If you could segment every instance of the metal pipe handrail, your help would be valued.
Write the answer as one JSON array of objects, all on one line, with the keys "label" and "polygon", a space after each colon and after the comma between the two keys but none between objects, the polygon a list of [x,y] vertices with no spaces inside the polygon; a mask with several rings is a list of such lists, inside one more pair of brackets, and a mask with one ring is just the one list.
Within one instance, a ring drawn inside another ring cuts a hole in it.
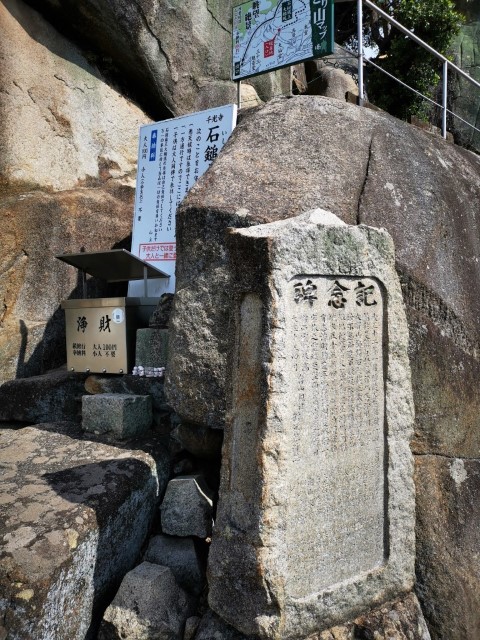
[{"label": "metal pipe handrail", "polygon": [[[449,111],[447,107],[448,72],[449,68],[468,80],[472,84],[480,89],[480,83],[429,45],[410,30],[404,26],[370,0],[357,0],[357,11],[358,67],[359,103],[363,105],[364,97],[363,66],[364,62],[363,44],[362,40],[363,36],[363,4],[364,4],[375,11],[391,24],[442,62],[443,69],[442,80],[442,105],[438,105],[442,110],[442,136],[446,139],[447,131],[447,114]],[[426,99],[432,101],[387,72],[385,72],[395,80]],[[376,64],[370,63],[374,66],[380,69]]]},{"label": "metal pipe handrail", "polygon": [[[397,78],[392,74],[370,60],[365,58],[366,63],[374,67],[378,70],[397,82],[403,86],[427,101],[439,109],[443,109],[443,105],[428,97],[423,94],[406,83]],[[470,123],[454,112],[447,108],[446,110],[447,114],[451,115],[459,120],[476,131],[480,133],[480,129]]]}]

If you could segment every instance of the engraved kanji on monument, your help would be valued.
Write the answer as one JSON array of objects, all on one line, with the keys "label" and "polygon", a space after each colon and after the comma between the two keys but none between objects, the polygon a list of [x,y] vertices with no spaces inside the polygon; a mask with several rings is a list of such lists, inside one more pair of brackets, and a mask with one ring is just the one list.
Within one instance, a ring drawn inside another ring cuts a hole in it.
[{"label": "engraved kanji on monument", "polygon": [[218,512],[209,561],[210,607],[241,632],[267,638],[300,638],[347,620],[412,588],[414,572],[414,507],[413,466],[409,443],[414,418],[407,351],[408,334],[400,287],[395,270],[393,242],[386,231],[362,226],[347,226],[330,213],[317,210],[292,219],[230,232],[229,245],[235,284],[235,341],[230,358],[229,404]]}]

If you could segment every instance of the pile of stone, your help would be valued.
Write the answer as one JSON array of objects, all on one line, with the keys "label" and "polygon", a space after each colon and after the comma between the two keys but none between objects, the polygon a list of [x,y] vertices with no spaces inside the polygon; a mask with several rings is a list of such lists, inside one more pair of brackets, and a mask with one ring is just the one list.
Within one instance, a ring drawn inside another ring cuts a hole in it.
[{"label": "pile of stone", "polygon": [[[212,532],[214,490],[218,489],[218,481],[222,433],[181,423],[164,402],[163,380],[130,376],[114,377],[57,371],[47,375],[9,382],[0,387],[0,418],[4,421],[0,432],[3,490],[0,505],[2,519],[0,587],[2,592],[0,635],[17,640],[38,640],[50,637],[60,640],[89,637],[110,638],[192,638],[200,621],[197,611],[206,609],[206,560]],[[22,429],[22,419],[42,418],[42,423]],[[71,422],[77,415],[81,423]]]}]

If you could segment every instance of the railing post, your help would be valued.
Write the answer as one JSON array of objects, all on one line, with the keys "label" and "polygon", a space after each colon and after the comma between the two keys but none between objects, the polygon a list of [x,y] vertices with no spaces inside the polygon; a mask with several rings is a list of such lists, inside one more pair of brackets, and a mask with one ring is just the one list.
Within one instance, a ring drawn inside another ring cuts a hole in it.
[{"label": "railing post", "polygon": [[358,50],[358,77],[359,99],[359,105],[362,106],[364,102],[364,92],[363,69],[364,60],[363,45],[363,0],[357,0],[357,28]]},{"label": "railing post", "polygon": [[448,84],[448,60],[443,61],[443,70],[442,93],[442,135],[445,140],[447,136],[447,106]]}]

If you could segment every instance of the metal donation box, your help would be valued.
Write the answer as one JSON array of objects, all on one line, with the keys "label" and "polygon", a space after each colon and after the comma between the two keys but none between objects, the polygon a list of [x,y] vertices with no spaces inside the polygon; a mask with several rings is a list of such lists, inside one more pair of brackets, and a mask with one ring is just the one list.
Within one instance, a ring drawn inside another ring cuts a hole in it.
[{"label": "metal donation box", "polygon": [[[137,329],[147,327],[151,315],[157,306],[158,298],[147,298],[147,278],[168,278],[168,275],[125,250],[119,249],[110,251],[59,255],[57,258],[79,269],[82,273],[84,289],[84,299],[63,300],[62,305],[66,315],[66,334],[67,366],[69,370],[96,373],[110,373],[121,374],[130,372],[134,362],[136,333]],[[86,274],[103,279],[109,282],[117,282],[144,279],[144,297],[126,297],[86,299]]]}]

